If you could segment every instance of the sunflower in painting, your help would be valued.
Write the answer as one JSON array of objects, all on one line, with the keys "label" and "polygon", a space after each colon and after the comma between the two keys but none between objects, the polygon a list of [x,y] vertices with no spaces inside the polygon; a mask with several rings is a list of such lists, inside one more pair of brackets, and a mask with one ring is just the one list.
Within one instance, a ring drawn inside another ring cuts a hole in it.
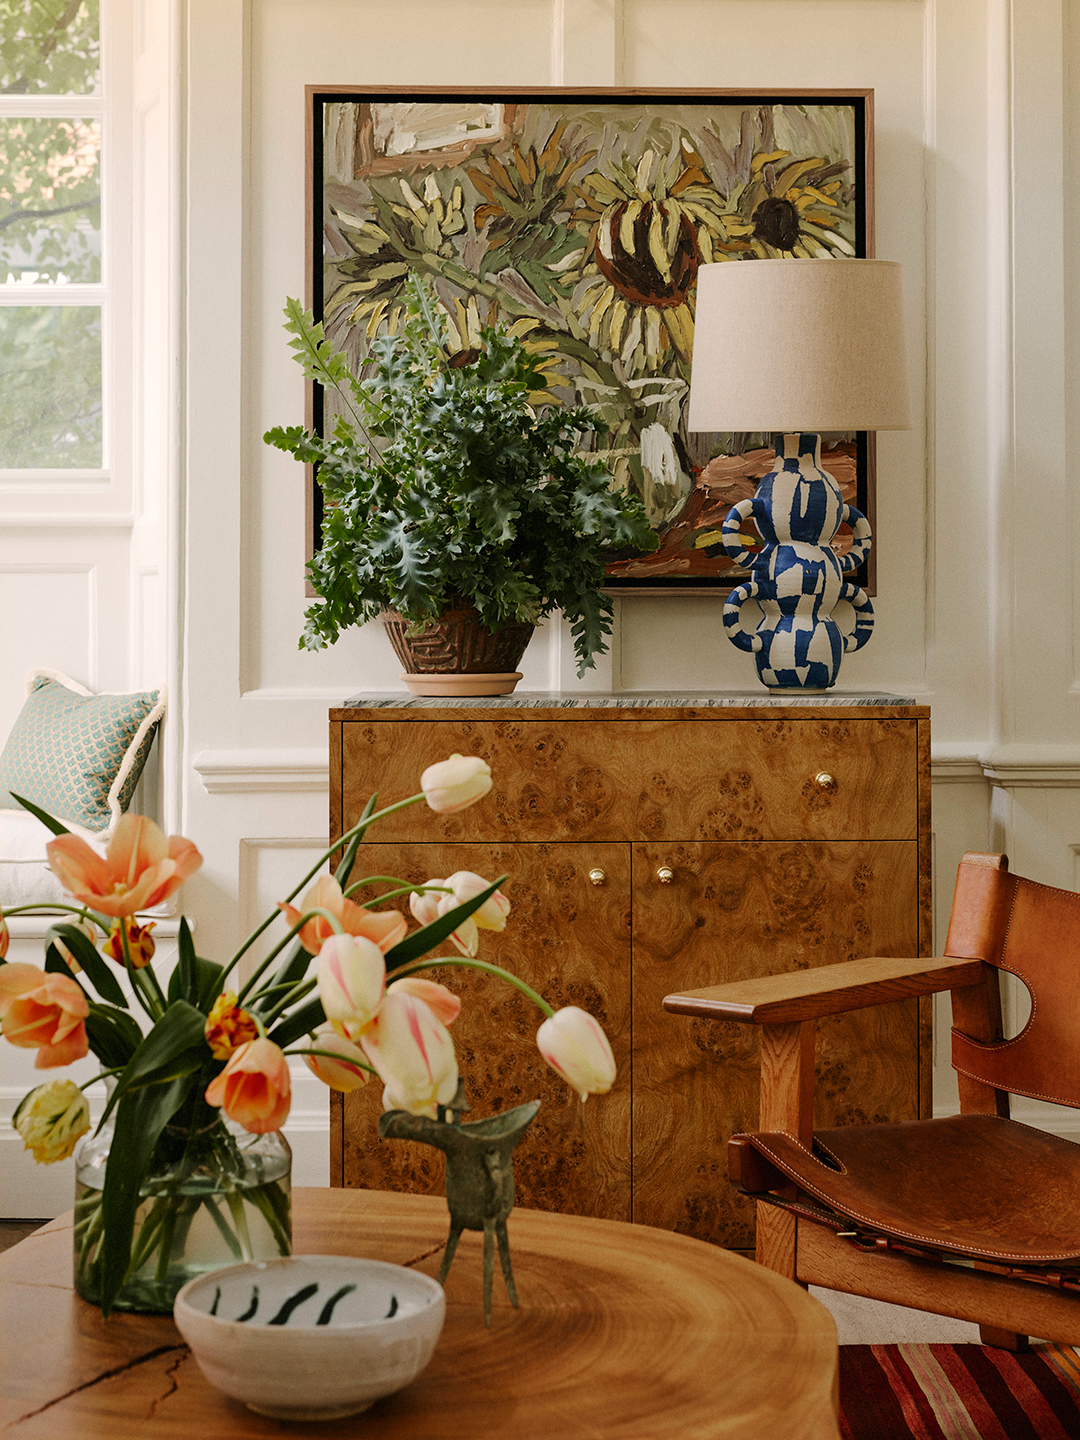
[{"label": "sunflower in painting", "polygon": [[797,158],[785,149],[756,153],[751,160],[750,179],[739,197],[738,214],[728,219],[728,233],[744,254],[758,258],[825,258],[855,256],[855,248],[844,232],[852,233],[854,226],[850,192],[842,178],[849,167],[843,163],[830,163],[822,157]]}]

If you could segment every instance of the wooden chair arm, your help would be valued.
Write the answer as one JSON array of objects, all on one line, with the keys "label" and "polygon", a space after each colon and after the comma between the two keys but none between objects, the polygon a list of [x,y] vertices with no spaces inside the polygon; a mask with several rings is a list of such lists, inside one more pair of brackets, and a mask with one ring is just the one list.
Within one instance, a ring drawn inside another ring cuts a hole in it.
[{"label": "wooden chair arm", "polygon": [[768,1025],[787,1024],[932,993],[984,984],[984,967],[982,961],[941,957],[933,959],[868,958],[789,973],[737,981],[669,995],[663,1001],[663,1008],[672,1013],[709,1019]]}]

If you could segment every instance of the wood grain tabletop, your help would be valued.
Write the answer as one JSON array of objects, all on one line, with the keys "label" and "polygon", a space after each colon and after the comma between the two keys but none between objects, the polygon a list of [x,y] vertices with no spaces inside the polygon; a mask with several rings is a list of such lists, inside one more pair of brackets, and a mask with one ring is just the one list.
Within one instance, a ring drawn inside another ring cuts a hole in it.
[{"label": "wood grain tabletop", "polygon": [[[497,1276],[492,1329],[484,1328],[481,1293],[481,1237],[465,1233],[448,1280],[446,1327],[428,1369],[407,1388],[352,1419],[287,1426],[249,1411],[209,1386],[169,1317],[114,1314],[108,1321],[71,1291],[71,1218],[62,1216],[0,1256],[0,1433],[24,1440],[246,1440],[292,1432],[312,1440],[388,1440],[471,1440],[513,1436],[513,1440],[664,1440],[743,1440],[836,1440],[837,1335],[829,1313],[796,1285],[732,1253],[675,1233],[610,1221],[515,1209],[508,1224],[521,1307],[513,1311]],[[446,1203],[433,1197],[345,1189],[299,1189],[294,1192],[294,1252],[363,1255],[435,1272],[447,1234]]]}]

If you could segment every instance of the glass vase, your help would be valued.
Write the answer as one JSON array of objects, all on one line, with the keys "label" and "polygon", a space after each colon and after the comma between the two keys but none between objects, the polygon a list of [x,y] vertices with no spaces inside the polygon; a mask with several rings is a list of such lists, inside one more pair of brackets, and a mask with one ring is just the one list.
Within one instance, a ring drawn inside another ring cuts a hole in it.
[{"label": "glass vase", "polygon": [[[225,1118],[221,1112],[203,1106],[187,1125],[170,1125],[163,1131],[142,1182],[127,1271],[114,1307],[120,1310],[171,1313],[175,1296],[186,1282],[210,1270],[249,1259],[267,1259],[291,1253],[291,1148],[281,1133],[251,1134]],[[113,1131],[111,1124],[81,1140],[75,1152],[76,1178],[74,1241],[74,1284],[78,1295],[100,1305],[102,1284],[102,1198]]]}]

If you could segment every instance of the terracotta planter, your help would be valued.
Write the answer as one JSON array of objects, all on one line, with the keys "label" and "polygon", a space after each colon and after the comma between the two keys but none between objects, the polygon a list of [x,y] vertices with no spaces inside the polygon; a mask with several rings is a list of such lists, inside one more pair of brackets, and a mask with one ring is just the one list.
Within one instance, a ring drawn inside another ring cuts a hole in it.
[{"label": "terracotta planter", "polygon": [[397,611],[385,610],[382,617],[385,630],[405,672],[402,677],[413,695],[487,695],[511,693],[522,674],[517,669],[535,628],[532,624],[512,622],[493,632],[482,625],[474,607],[463,602],[447,609],[420,634],[409,637],[408,624]]}]

